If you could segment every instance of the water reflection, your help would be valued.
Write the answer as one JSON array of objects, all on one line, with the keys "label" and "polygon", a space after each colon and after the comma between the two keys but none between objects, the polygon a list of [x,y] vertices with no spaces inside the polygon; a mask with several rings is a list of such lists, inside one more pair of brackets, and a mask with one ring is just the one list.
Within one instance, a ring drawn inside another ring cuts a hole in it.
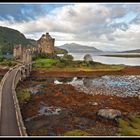
[{"label": "water reflection", "polygon": [[[97,76],[89,78],[87,77],[84,78],[80,77],[70,77],[66,78],[62,77],[56,78],[46,78],[45,85],[47,86],[48,83],[57,84],[70,84],[76,88],[78,90],[86,93],[89,94],[96,95],[94,94],[114,95],[123,97],[132,96],[139,96],[140,98],[140,77],[139,75],[131,76],[123,76],[117,75],[115,76],[111,75],[108,75],[104,76]],[[36,86],[37,90],[38,89],[41,88]]]}]

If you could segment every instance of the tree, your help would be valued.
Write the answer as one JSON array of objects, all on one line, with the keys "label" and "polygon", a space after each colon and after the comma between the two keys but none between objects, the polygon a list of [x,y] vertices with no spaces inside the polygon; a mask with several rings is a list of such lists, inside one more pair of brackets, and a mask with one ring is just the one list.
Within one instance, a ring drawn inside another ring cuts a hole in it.
[{"label": "tree", "polygon": [[86,54],[84,57],[84,61],[88,62],[93,61],[92,56],[90,54]]},{"label": "tree", "polygon": [[73,60],[73,56],[68,54],[63,54],[65,55],[61,58],[64,60],[68,61],[72,61]]}]

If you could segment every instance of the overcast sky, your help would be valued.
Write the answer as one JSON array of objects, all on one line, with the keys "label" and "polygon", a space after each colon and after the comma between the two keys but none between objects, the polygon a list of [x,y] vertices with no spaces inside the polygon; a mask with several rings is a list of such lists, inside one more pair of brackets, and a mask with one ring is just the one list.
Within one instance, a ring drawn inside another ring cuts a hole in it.
[{"label": "overcast sky", "polygon": [[117,51],[137,49],[140,49],[140,3],[132,4],[115,4],[81,3],[61,4],[63,3],[56,4],[52,4],[44,3],[42,4],[0,4],[0,26],[4,26],[19,30],[21,32],[28,38],[39,39],[43,33],[49,32],[51,36],[55,38],[55,45],[61,45],[65,43],[71,43],[73,42],[95,47],[102,50]]}]

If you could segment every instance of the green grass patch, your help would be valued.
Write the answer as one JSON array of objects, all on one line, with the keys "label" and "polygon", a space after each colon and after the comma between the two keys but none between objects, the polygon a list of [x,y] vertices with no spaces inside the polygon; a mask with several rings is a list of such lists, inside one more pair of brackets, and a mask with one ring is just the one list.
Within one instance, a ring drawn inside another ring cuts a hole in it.
[{"label": "green grass patch", "polygon": [[58,62],[58,60],[54,59],[50,59],[40,58],[36,60],[34,66],[35,67],[48,68],[52,66]]},{"label": "green grass patch", "polygon": [[19,90],[15,93],[17,93],[17,97],[20,103],[23,103],[29,100],[31,96],[30,92],[26,89],[22,90]]},{"label": "green grass patch", "polygon": [[129,116],[129,120],[125,120],[121,118],[117,121],[119,121],[119,133],[123,136],[140,136],[140,116],[136,116],[134,115],[132,116],[133,115]]},{"label": "green grass patch", "polygon": [[35,64],[32,66],[36,69],[51,71],[116,71],[124,69],[126,67],[123,65],[110,65],[104,64],[97,62],[93,62],[95,61],[90,62],[80,61],[81,60],[76,61],[60,59],[49,59],[43,58],[39,58],[35,60]]},{"label": "green grass patch", "polygon": [[78,129],[70,131],[69,131],[65,133],[64,132],[64,136],[90,136],[92,135],[84,131],[80,130],[76,130]]}]

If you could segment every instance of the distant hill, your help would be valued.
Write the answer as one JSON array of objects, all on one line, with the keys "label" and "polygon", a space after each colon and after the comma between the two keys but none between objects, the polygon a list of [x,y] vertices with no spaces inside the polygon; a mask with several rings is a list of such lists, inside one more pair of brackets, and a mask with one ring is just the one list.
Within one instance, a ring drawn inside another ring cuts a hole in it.
[{"label": "distant hill", "polygon": [[60,46],[56,46],[63,49],[65,49],[70,53],[80,53],[84,52],[88,53],[95,52],[103,52],[101,50],[94,48],[96,47],[85,46],[87,45],[82,45],[74,43],[69,43],[71,44],[65,44]]},{"label": "distant hill", "polygon": [[65,54],[69,52],[65,49],[60,48],[56,47],[55,48],[54,50],[56,54]]},{"label": "distant hill", "polygon": [[140,53],[140,49],[136,49],[136,50],[124,51],[120,53]]},{"label": "distant hill", "polygon": [[[23,35],[25,34],[23,34],[17,30],[5,27],[0,26],[0,55],[3,54],[3,55],[8,53],[11,54],[13,53],[13,49],[16,44],[20,44],[24,46],[28,45],[29,44],[35,47],[36,47],[36,45],[37,41],[33,39],[28,39]],[[55,52],[58,53],[67,53],[67,51],[63,49],[61,49],[57,47],[55,47]]]},{"label": "distant hill", "polygon": [[14,45],[19,44],[26,45],[30,43],[31,42],[27,39],[26,38],[24,35],[25,34],[23,34],[18,31],[14,29],[9,28],[0,26],[0,51],[2,54],[11,53],[13,52]]}]

